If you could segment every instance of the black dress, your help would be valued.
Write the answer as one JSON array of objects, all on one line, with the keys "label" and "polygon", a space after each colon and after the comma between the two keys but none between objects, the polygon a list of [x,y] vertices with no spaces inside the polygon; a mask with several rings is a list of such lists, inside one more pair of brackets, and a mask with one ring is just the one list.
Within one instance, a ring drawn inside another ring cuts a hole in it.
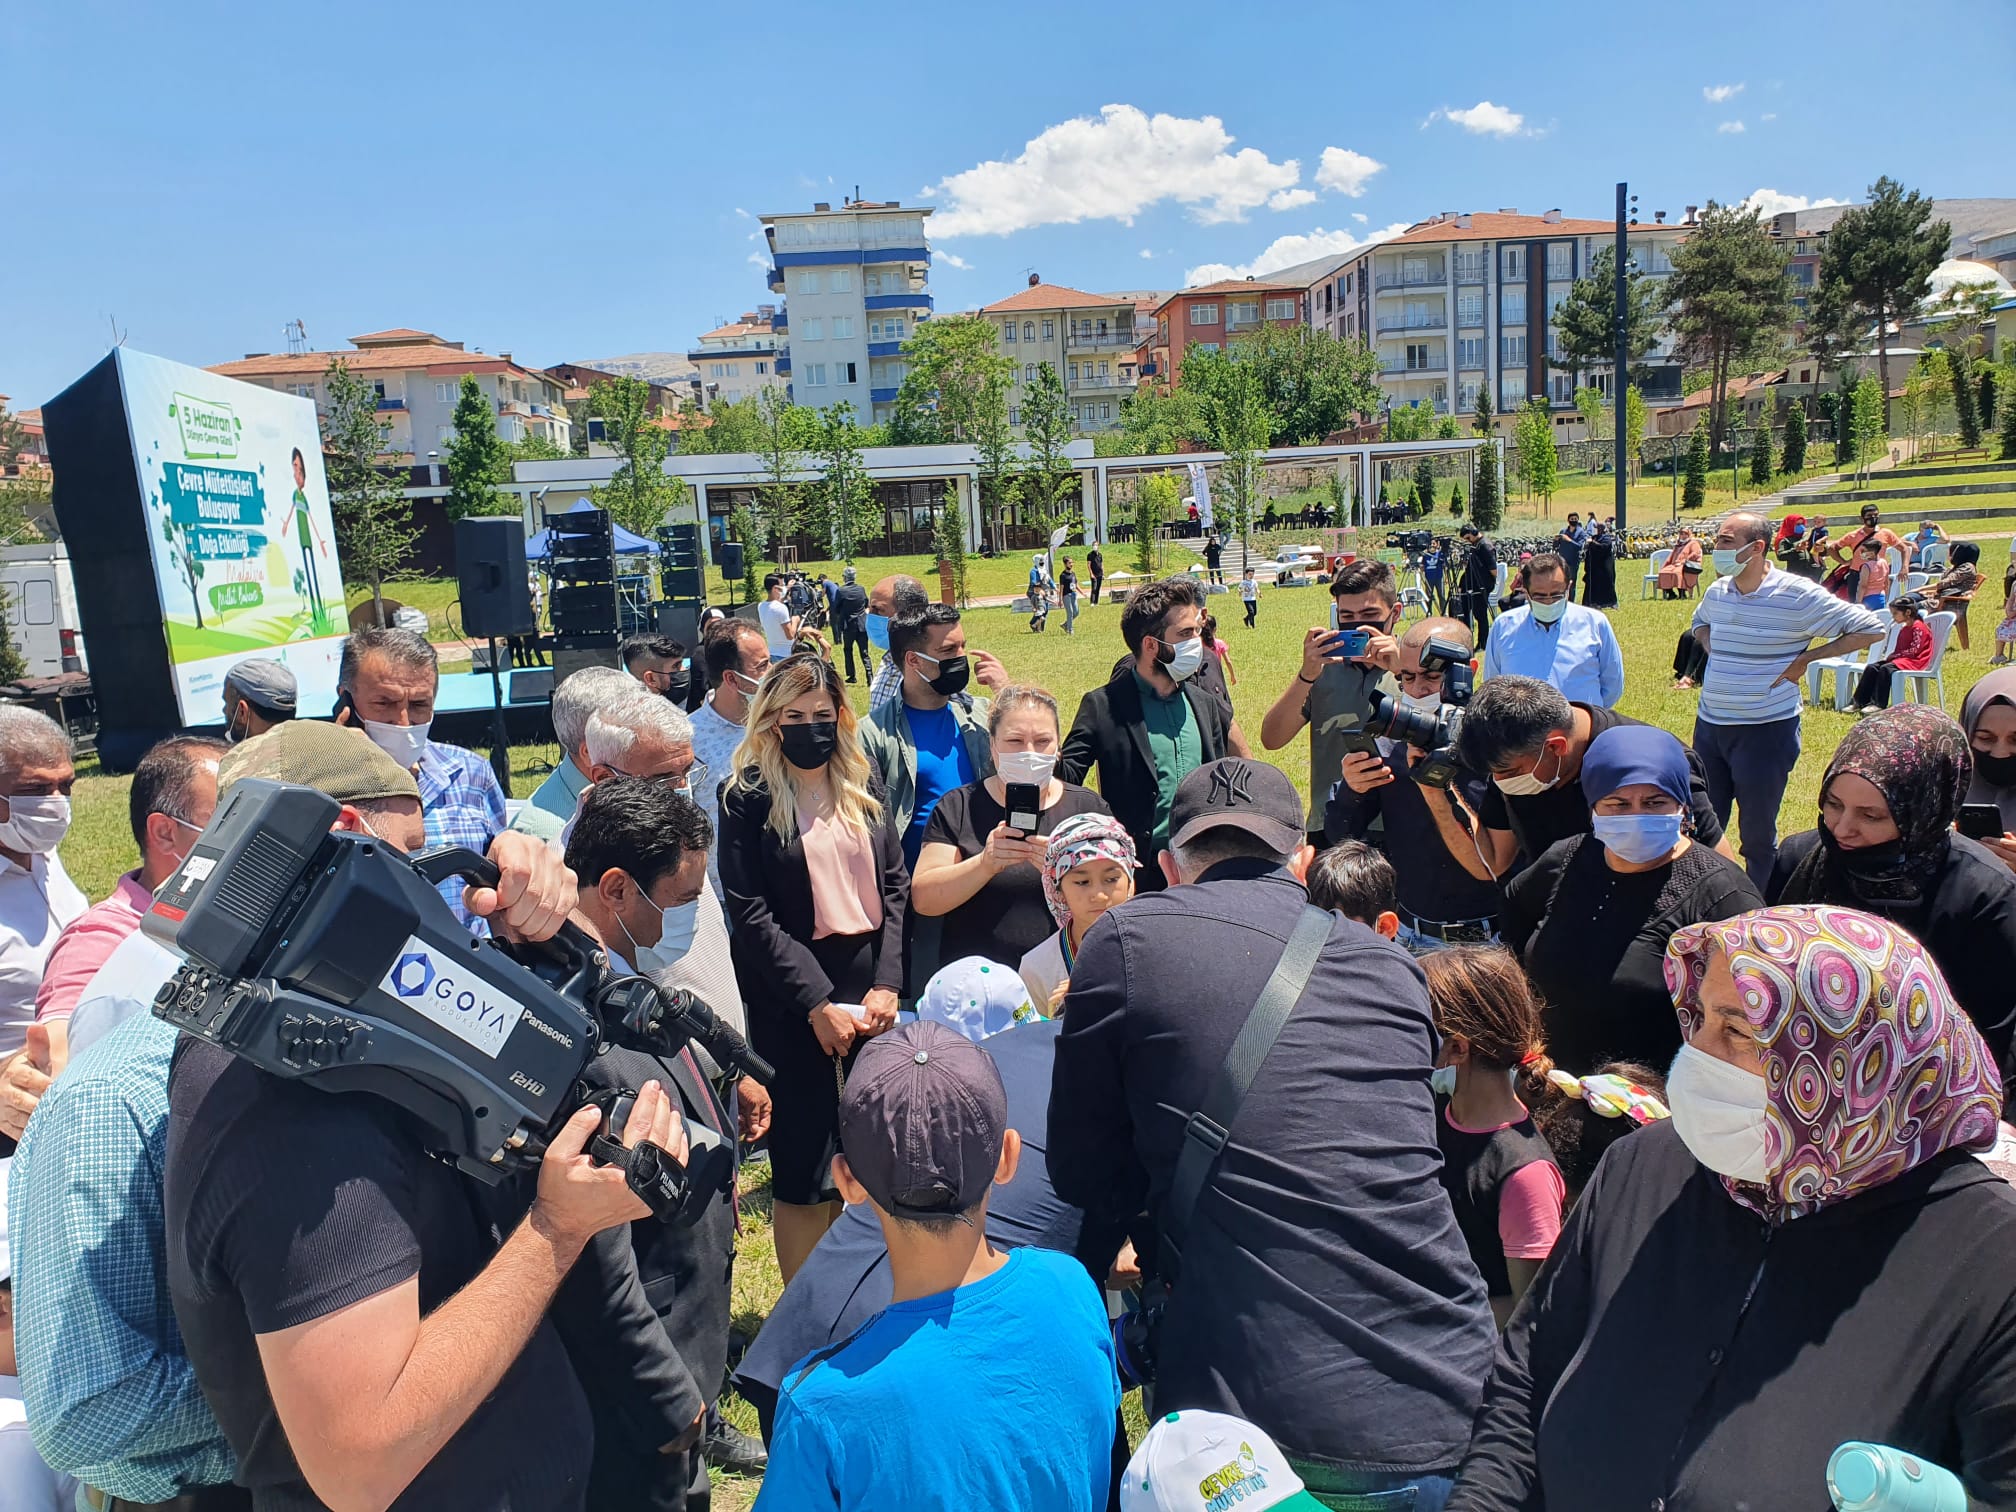
[{"label": "black dress", "polygon": [[1616,608],[1618,604],[1615,571],[1615,537],[1608,535],[1598,535],[1591,538],[1584,546],[1582,562],[1584,580],[1582,601],[1585,606],[1600,609]]},{"label": "black dress", "polygon": [[1663,959],[1671,935],[1688,924],[1730,918],[1765,904],[1741,867],[1697,841],[1669,864],[1645,872],[1621,873],[1609,868],[1601,843],[1587,834],[1555,843],[1507,887],[1502,923],[1505,942],[1517,952],[1544,1001],[1543,1022],[1548,1053],[1560,1068],[1580,1076],[1620,1058],[1663,1069],[1673,1060],[1682,1042],[1677,1016],[1663,978]]},{"label": "black dress", "polygon": [[[937,968],[975,954],[1015,968],[1026,953],[1057,931],[1044,896],[1040,875],[1034,866],[1019,864],[990,878],[971,899],[939,917],[913,911],[910,981],[918,990]],[[944,844],[955,846],[962,861],[981,854],[993,829],[1007,818],[1004,810],[981,781],[958,788],[942,796],[925,831],[923,845]],[[1068,818],[1087,813],[1110,815],[1110,809],[1097,792],[1067,782],[1057,803],[1042,811],[1036,834],[1047,837]]]},{"label": "black dress", "polygon": [[718,855],[726,909],[732,922],[731,953],[745,1000],[752,1044],[776,1068],[770,1146],[775,1200],[803,1205],[839,1199],[830,1177],[830,1158],[836,1150],[839,1090],[853,1054],[839,1060],[823,1051],[807,1019],[812,1010],[829,1002],[858,1003],[875,987],[901,993],[903,982],[903,938],[909,883],[899,828],[884,820],[872,836],[880,878],[882,925],[865,935],[816,938],[812,889],[800,835],[784,845],[766,823],[771,799],[765,788],[740,788],[730,779],[721,786]]}]

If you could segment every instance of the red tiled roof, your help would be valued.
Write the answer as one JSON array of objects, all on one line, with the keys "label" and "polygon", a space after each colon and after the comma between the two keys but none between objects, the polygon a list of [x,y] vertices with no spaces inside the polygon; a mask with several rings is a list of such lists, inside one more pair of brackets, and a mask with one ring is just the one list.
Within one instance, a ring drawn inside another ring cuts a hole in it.
[{"label": "red tiled roof", "polygon": [[697,339],[702,341],[740,337],[755,334],[769,335],[773,329],[768,321],[745,320],[731,323],[703,333]]},{"label": "red tiled roof", "polygon": [[[1470,225],[1464,228],[1454,219],[1420,222],[1398,236],[1363,249],[1370,252],[1400,244],[1596,235],[1615,232],[1614,221],[1563,218],[1549,222],[1544,216],[1477,212],[1469,214]],[[1633,222],[1626,229],[1632,232],[1684,230],[1678,225]]]},{"label": "red tiled roof", "polygon": [[1179,299],[1204,295],[1222,295],[1245,292],[1302,292],[1299,285],[1276,283],[1264,280],[1230,279],[1179,291],[1171,295],[1156,307],[1159,311]]},{"label": "red tiled roof", "polygon": [[422,341],[437,342],[442,339],[432,333],[410,328],[391,328],[386,330],[351,337],[353,345],[361,345],[371,342],[385,342]]},{"label": "red tiled roof", "polygon": [[354,373],[413,370],[461,373],[523,372],[528,378],[544,376],[490,354],[468,353],[442,345],[418,344],[356,351],[314,352],[295,354],[268,354],[210,366],[207,371],[237,378],[321,375],[335,358],[343,358]]},{"label": "red tiled roof", "polygon": [[1128,304],[1128,299],[1079,290],[1060,285],[1038,284],[1027,287],[1013,295],[982,307],[982,313],[1003,313]]}]

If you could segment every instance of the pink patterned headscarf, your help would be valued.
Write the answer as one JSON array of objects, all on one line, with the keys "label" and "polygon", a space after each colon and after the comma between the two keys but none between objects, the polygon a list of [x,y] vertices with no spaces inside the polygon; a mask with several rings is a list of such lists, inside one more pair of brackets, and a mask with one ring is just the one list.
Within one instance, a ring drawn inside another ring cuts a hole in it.
[{"label": "pink patterned headscarf", "polygon": [[1079,814],[1061,823],[1049,838],[1044,861],[1040,869],[1045,900],[1061,929],[1069,918],[1069,909],[1061,891],[1061,878],[1076,866],[1097,858],[1114,861],[1133,871],[1140,867],[1132,838],[1119,821],[1106,814]]},{"label": "pink patterned headscarf", "polygon": [[1986,1150],[1994,1145],[2002,1104],[2001,1082],[1992,1054],[1921,944],[1885,919],[1832,905],[1778,906],[1682,929],[1669,942],[1663,969],[1685,1034],[1690,1040],[1705,1018],[1698,997],[1712,948],[1726,953],[1749,1020],[1763,1046],[1770,1113],[1765,1141],[1770,1174],[1761,1186],[1724,1179],[1734,1199],[1775,1223],[1797,1218],[1890,1181],[1948,1149]]}]

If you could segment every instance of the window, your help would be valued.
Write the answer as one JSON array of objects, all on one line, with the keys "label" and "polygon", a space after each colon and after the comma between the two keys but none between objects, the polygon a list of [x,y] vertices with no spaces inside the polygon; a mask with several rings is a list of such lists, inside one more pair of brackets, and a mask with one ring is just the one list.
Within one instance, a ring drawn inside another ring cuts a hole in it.
[{"label": "window", "polygon": [[1408,343],[1405,349],[1406,353],[1405,365],[1410,370],[1426,370],[1435,365],[1431,363],[1431,349],[1427,343]]},{"label": "window", "polygon": [[1083,419],[1081,411],[1081,406],[1073,404],[1070,411],[1072,421],[1074,425],[1081,424]]},{"label": "window", "polygon": [[1574,374],[1558,373],[1549,374],[1550,399],[1556,404],[1572,404],[1575,387]]},{"label": "window", "polygon": [[[444,425],[439,427],[437,433],[437,445],[446,446],[452,442],[454,435],[453,427]],[[390,440],[390,427],[380,427],[381,439]]]},{"label": "window", "polygon": [[1108,379],[1110,375],[1110,363],[1106,360],[1100,360],[1098,364],[1098,374],[1102,382]]},{"label": "window", "polygon": [[[453,396],[451,392],[456,386],[444,382],[434,384],[436,403],[443,403],[453,402]],[[297,387],[292,391],[298,394],[302,391]]]},{"label": "window", "polygon": [[1033,321],[1024,321],[1022,328],[1023,341],[1035,341],[1035,326]]},{"label": "window", "polygon": [[1055,341],[1055,327],[1056,323],[1054,318],[1045,318],[1042,323],[1042,339],[1046,342]]},{"label": "window", "polygon": [[1501,292],[1500,320],[1502,325],[1523,324],[1527,319],[1525,290],[1521,288],[1503,288]]},{"label": "window", "polygon": [[835,383],[842,385],[853,385],[858,381],[856,364],[852,362],[843,362],[835,365]]},{"label": "window", "polygon": [[821,293],[823,288],[821,274],[815,270],[800,270],[793,281],[792,289],[795,293],[816,295]]},{"label": "window", "polygon": [[1477,380],[1465,380],[1458,384],[1458,407],[1466,411],[1475,411],[1480,385]]},{"label": "window", "polygon": [[767,361],[761,360],[757,360],[754,365],[755,372],[759,375],[767,375],[769,371],[769,365]]},{"label": "window", "polygon": [[812,364],[805,369],[807,386],[825,386],[827,382],[827,368],[825,364]]},{"label": "window", "polygon": [[1219,307],[1214,303],[1208,304],[1193,304],[1190,308],[1189,320],[1192,325],[1215,325],[1219,323]]},{"label": "window", "polygon": [[1015,343],[1018,338],[1018,327],[1016,322],[1011,320],[1004,323],[1003,331],[1005,343]]},{"label": "window", "polygon": [[1111,413],[1111,403],[1102,403],[1100,406],[1100,419],[1108,421],[1112,418]]},{"label": "window", "polygon": [[1035,363],[1025,364],[1024,371],[1024,384],[1034,385],[1037,380],[1037,371]]},{"label": "window", "polygon": [[1500,276],[1504,281],[1523,280],[1526,276],[1526,249],[1523,245],[1504,246],[1500,250]]},{"label": "window", "polygon": [[296,396],[310,399],[314,398],[315,391],[313,384],[303,384],[290,386],[290,392]]},{"label": "window", "polygon": [[1480,337],[1464,337],[1457,340],[1459,369],[1480,369],[1485,366],[1484,353],[1484,339]]},{"label": "window", "polygon": [[1550,281],[1569,281],[1574,275],[1573,243],[1558,242],[1547,245],[1547,276]]},{"label": "window", "polygon": [[1484,296],[1480,293],[1459,295],[1457,306],[1459,326],[1477,327],[1485,324],[1485,307]]},{"label": "window", "polygon": [[1067,382],[1075,386],[1079,380],[1079,365],[1075,362],[1070,362],[1068,366]]},{"label": "window", "polygon": [[1019,407],[1011,407],[1008,415],[1010,426],[1018,426],[1021,424]]},{"label": "window", "polygon": [[906,338],[906,321],[902,318],[891,318],[884,324],[888,339],[893,340],[902,340]]},{"label": "window", "polygon": [[834,268],[828,275],[828,284],[830,292],[837,293],[852,292],[852,270],[841,268]]},{"label": "window", "polygon": [[372,387],[377,398],[382,402],[386,396],[386,387],[384,381],[373,381]]},{"label": "window", "polygon": [[835,316],[832,320],[832,335],[835,340],[850,339],[854,336],[854,319],[850,316]]},{"label": "window", "polygon": [[26,623],[33,625],[49,625],[55,622],[54,605],[55,601],[54,582],[48,579],[34,579],[25,583],[23,614]]},{"label": "window", "polygon": [[1216,342],[1200,342],[1196,343],[1201,350],[1212,351],[1214,352],[1220,350],[1220,343]]},{"label": "window", "polygon": [[1297,301],[1292,298],[1269,298],[1266,302],[1266,316],[1270,320],[1294,319],[1297,313]]},{"label": "window", "polygon": [[824,321],[820,318],[807,318],[798,323],[796,330],[798,338],[805,341],[820,341],[824,339]]},{"label": "window", "polygon": [[1457,253],[1455,258],[1456,274],[1458,283],[1481,283],[1485,281],[1486,273],[1486,254],[1480,250]]},{"label": "window", "polygon": [[1237,300],[1226,302],[1227,324],[1252,323],[1259,319],[1260,302],[1256,300]]},{"label": "window", "polygon": [[1522,405],[1525,399],[1523,374],[1501,374],[1500,382],[1499,405],[1500,412],[1507,412]]},{"label": "window", "polygon": [[1527,338],[1525,334],[1501,334],[1500,343],[1500,363],[1502,367],[1525,367],[1527,360]]}]

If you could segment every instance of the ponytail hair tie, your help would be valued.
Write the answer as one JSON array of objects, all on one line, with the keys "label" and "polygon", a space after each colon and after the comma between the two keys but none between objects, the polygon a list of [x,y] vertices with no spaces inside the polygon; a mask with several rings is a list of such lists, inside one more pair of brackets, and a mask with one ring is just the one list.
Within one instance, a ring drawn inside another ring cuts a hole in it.
[{"label": "ponytail hair tie", "polygon": [[1535,1048],[1521,1058],[1517,1065],[1524,1067],[1533,1065],[1544,1057],[1544,1051]]},{"label": "ponytail hair tie", "polygon": [[1548,1073],[1548,1082],[1571,1097],[1580,1100],[1601,1116],[1612,1118],[1623,1117],[1640,1126],[1671,1117],[1664,1103],[1645,1088],[1612,1073],[1600,1073],[1579,1078],[1557,1069]]}]

